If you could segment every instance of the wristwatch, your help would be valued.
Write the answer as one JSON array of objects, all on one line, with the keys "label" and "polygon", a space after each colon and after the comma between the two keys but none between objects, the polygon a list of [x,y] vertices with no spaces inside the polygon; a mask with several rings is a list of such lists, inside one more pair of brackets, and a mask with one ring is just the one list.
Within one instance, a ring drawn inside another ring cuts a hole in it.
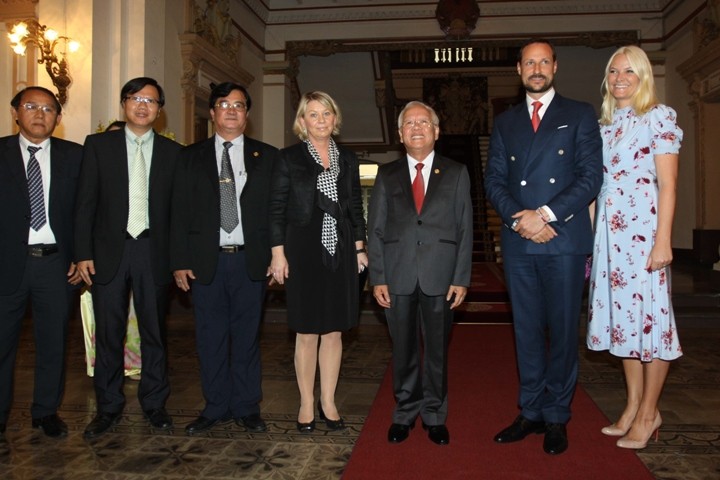
[{"label": "wristwatch", "polygon": [[515,231],[516,228],[520,220],[521,219],[515,219],[511,226],[510,225],[511,230]]}]

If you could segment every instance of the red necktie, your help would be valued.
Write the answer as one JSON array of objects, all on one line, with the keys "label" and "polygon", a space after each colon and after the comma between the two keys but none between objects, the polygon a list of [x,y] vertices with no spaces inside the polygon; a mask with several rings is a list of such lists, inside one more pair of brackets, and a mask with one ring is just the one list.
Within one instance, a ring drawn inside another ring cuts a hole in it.
[{"label": "red necktie", "polygon": [[533,109],[532,118],[531,116],[531,121],[534,131],[537,132],[539,125],[541,120],[539,116],[539,111],[542,106],[542,102],[536,101],[532,103]]},{"label": "red necktie", "polygon": [[412,184],[413,197],[418,215],[422,209],[425,193],[424,181],[422,173],[423,163],[421,162],[415,165],[417,172],[415,178]]}]

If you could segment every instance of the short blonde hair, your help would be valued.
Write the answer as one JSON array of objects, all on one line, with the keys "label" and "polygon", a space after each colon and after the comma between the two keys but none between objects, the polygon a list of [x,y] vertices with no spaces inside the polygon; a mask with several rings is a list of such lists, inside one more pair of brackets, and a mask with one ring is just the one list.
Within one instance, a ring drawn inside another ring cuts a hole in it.
[{"label": "short blonde hair", "polygon": [[413,107],[422,107],[426,109],[430,115],[432,122],[435,127],[439,127],[439,118],[437,114],[433,108],[427,104],[423,102],[419,101],[409,101],[401,111],[398,116],[398,129],[402,131],[403,119],[404,115],[407,110]]},{"label": "short blonde hair", "polygon": [[613,115],[617,102],[610,92],[608,81],[609,70],[615,58],[619,55],[625,55],[631,67],[639,80],[639,84],[637,89],[633,95],[631,104],[633,109],[637,115],[642,115],[648,111],[658,103],[654,79],[652,71],[652,66],[646,53],[639,47],[631,45],[621,47],[613,53],[608,62],[605,69],[605,75],[602,83],[601,90],[603,98],[600,123],[604,125],[608,125],[612,123]]},{"label": "short blonde hair", "polygon": [[307,140],[307,130],[303,128],[300,120],[306,113],[308,103],[312,101],[317,101],[330,110],[336,117],[335,125],[332,134],[337,136],[340,132],[340,128],[342,123],[342,115],[337,104],[328,93],[320,91],[314,91],[303,94],[299,103],[293,125],[293,131],[301,141]]}]

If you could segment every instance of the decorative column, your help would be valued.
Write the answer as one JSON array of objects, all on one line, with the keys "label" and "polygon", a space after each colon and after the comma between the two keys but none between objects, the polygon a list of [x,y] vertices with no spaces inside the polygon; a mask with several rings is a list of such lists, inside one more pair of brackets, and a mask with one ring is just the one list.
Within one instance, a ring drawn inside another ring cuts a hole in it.
[{"label": "decorative column", "polygon": [[711,264],[717,262],[720,257],[718,251],[720,240],[720,190],[717,186],[720,179],[720,138],[717,134],[717,127],[720,123],[720,30],[717,23],[718,19],[710,18],[695,22],[695,53],[678,67],[678,71],[689,84],[689,91],[693,99],[690,105],[693,112],[696,142],[695,167],[696,227],[693,231],[693,255],[702,263]]}]

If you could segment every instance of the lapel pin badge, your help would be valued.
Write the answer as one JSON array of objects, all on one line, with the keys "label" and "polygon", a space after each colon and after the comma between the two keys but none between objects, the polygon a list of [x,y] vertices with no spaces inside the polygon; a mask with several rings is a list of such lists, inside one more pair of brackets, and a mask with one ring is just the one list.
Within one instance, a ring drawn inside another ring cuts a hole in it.
[{"label": "lapel pin badge", "polygon": [[435,174],[439,174],[440,172],[440,170],[436,168],[434,171]]},{"label": "lapel pin badge", "polygon": [[259,152],[255,151],[254,153],[253,151],[253,156],[256,157],[260,156],[259,155]]}]

